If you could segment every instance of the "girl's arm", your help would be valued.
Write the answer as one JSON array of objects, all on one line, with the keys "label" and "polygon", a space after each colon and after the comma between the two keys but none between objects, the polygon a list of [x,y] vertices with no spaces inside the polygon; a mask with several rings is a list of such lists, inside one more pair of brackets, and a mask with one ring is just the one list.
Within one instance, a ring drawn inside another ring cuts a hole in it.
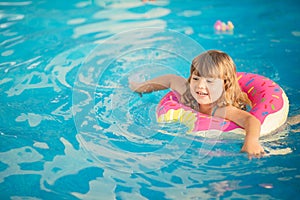
[{"label": "girl's arm", "polygon": [[167,89],[169,89],[169,88],[178,92],[182,95],[185,91],[186,85],[187,80],[182,77],[176,75],[170,74],[168,75],[161,76],[144,82],[139,83],[130,81],[129,83],[131,90],[132,90],[138,93],[149,93],[155,91]]},{"label": "girl's arm", "polygon": [[[261,157],[265,153],[263,148],[262,147],[259,142],[260,133],[261,125],[260,121],[255,117],[249,113],[232,106],[228,106],[225,108],[225,112],[223,116],[227,119],[234,122],[238,125],[245,129],[246,135],[244,140],[244,144],[241,150],[243,152],[247,152],[249,156],[249,158],[256,157]],[[220,116],[221,113],[219,111],[219,116],[222,117],[222,116]]]}]

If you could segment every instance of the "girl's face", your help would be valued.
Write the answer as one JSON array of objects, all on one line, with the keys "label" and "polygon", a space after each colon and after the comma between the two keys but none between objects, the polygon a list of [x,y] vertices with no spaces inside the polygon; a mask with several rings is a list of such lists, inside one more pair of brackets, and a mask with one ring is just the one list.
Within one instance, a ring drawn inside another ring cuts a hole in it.
[{"label": "girl's face", "polygon": [[220,98],[223,92],[224,88],[223,80],[218,78],[215,78],[203,77],[193,74],[192,75],[190,81],[190,89],[192,96],[196,99],[199,104],[210,104],[214,102]]}]

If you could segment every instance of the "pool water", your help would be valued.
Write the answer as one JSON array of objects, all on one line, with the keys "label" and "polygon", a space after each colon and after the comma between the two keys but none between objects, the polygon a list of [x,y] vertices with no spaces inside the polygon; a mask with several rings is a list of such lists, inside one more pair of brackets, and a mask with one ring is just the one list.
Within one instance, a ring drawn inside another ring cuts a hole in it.
[{"label": "pool water", "polygon": [[[126,1],[106,0],[80,1],[76,0],[22,1],[0,1],[0,138],[0,199],[220,199],[298,199],[300,178],[300,122],[300,84],[298,80],[300,75],[300,24],[299,3],[291,0],[226,2],[220,0],[212,1],[176,1],[159,0],[146,2],[135,0]],[[156,105],[167,91],[162,91],[141,96],[130,91],[128,81],[142,81],[162,74],[173,73],[187,77],[192,58],[207,49],[219,49],[228,53],[235,61],[239,71],[258,73],[272,79],[284,89],[290,101],[290,110],[287,123],[276,132],[260,139],[268,155],[260,159],[249,160],[246,154],[240,153],[243,142],[241,136],[223,137],[221,133],[214,137],[203,137],[185,134],[188,129],[180,124],[157,124],[155,113]],[[217,32],[212,28],[216,20],[232,21],[235,27],[232,32]]]}]

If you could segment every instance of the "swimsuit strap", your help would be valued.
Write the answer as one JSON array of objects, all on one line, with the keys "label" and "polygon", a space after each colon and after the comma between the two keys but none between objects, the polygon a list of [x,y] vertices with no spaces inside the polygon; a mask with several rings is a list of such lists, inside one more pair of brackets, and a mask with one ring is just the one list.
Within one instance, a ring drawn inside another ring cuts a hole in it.
[{"label": "swimsuit strap", "polygon": [[212,111],[212,114],[211,114],[213,117],[215,113],[218,107],[219,106],[215,106]]}]

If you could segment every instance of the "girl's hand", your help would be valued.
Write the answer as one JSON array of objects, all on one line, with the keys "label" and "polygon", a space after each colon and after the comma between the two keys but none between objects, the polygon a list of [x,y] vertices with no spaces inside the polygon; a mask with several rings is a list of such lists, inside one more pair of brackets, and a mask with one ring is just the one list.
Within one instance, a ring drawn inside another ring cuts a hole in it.
[{"label": "girl's hand", "polygon": [[248,158],[251,159],[254,157],[256,158],[260,158],[264,156],[265,152],[263,148],[260,144],[258,140],[257,139],[253,140],[249,139],[246,138],[243,146],[241,150],[241,152],[245,152],[248,153]]},{"label": "girl's hand", "polygon": [[129,81],[129,88],[133,91],[137,93],[141,96],[142,96],[142,92],[141,92],[137,90],[141,87],[142,83],[135,82],[131,81]]}]

